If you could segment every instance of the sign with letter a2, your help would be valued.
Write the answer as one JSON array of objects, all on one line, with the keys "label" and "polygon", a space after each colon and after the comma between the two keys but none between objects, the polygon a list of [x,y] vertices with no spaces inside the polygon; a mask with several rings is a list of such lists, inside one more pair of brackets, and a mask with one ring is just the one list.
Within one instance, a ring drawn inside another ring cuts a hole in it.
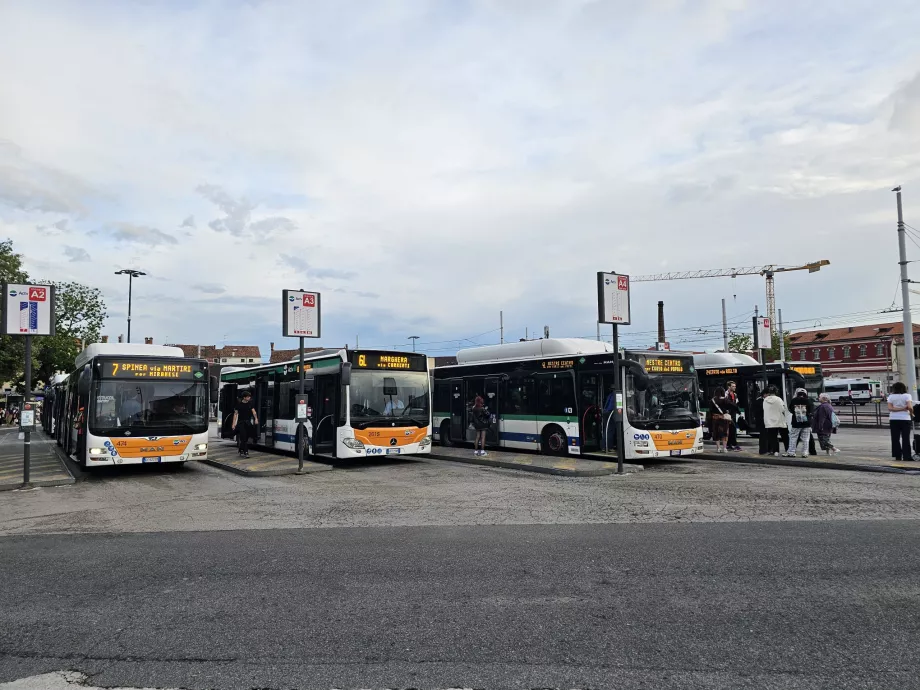
[{"label": "sign with letter a2", "polygon": [[55,293],[52,285],[3,284],[3,304],[2,333],[7,335],[44,336],[55,334],[54,302]]}]

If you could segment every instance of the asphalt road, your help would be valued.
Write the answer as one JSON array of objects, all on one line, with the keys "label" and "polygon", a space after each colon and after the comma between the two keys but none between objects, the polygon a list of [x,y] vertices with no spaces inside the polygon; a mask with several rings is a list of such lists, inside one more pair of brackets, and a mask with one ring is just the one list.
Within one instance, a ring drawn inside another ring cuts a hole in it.
[{"label": "asphalt road", "polygon": [[0,682],[54,670],[83,671],[98,686],[213,688],[443,688],[447,687],[570,688],[904,688],[920,686],[920,584],[920,521],[755,522],[749,523],[472,526],[458,527],[354,528],[9,537],[0,540]]}]

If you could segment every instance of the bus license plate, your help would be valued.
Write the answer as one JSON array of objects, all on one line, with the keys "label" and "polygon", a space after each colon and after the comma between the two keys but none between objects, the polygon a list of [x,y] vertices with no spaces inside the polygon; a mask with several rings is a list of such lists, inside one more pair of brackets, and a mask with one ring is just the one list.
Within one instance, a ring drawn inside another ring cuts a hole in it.
[{"label": "bus license plate", "polygon": [[158,457],[143,457],[142,459],[142,463],[157,463],[161,462],[161,457],[157,456]]},{"label": "bus license plate", "polygon": [[671,456],[680,456],[681,454],[681,450],[671,450],[670,453]]},{"label": "bus license plate", "polygon": [[386,450],[386,454],[400,454],[400,448],[389,448],[387,449]]}]

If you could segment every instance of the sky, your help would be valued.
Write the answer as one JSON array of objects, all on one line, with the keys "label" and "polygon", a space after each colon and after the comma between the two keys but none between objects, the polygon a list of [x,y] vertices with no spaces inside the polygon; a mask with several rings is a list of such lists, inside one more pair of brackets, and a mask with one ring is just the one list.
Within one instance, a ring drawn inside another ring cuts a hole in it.
[{"label": "sky", "polygon": [[[297,346],[281,337],[281,290],[288,288],[322,292],[323,336],[317,344],[411,349],[410,336],[431,355],[453,355],[459,347],[498,342],[501,311],[506,341],[536,335],[596,337],[596,271],[638,274],[831,260],[819,273],[790,273],[776,278],[777,302],[790,329],[900,319],[899,313],[877,313],[900,302],[894,185],[903,185],[905,221],[920,224],[920,53],[920,4],[914,1],[674,0],[340,0],[160,2],[5,0],[0,9],[0,238],[10,237],[35,279],[74,280],[102,289],[109,313],[104,331],[112,338],[126,331],[127,280],[113,271],[133,267],[149,274],[134,282],[132,337],[167,342]],[[748,330],[755,306],[765,309],[764,280],[756,276],[632,284],[633,324],[621,329],[621,342],[636,348],[654,344],[657,301],[663,300],[671,346],[699,350],[721,346],[721,298],[734,331]],[[920,261],[920,232],[908,236],[908,259]]]}]

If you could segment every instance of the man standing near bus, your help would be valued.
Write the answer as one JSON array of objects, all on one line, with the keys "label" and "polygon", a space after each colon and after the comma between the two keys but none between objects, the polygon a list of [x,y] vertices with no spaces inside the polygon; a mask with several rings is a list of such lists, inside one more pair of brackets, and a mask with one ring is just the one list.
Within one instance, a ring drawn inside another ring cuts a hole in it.
[{"label": "man standing near bus", "polygon": [[732,451],[740,451],[743,449],[738,445],[737,438],[737,421],[740,410],[738,405],[737,386],[736,382],[732,381],[728,381],[728,385],[725,397],[727,411],[731,416],[727,446],[727,450]]},{"label": "man standing near bus", "polygon": [[241,397],[241,401],[237,405],[235,409],[231,428],[238,433],[239,454],[245,458],[249,457],[248,445],[250,437],[253,433],[253,429],[257,429],[259,424],[258,417],[254,405],[251,401],[251,395],[249,391],[244,391]]}]

